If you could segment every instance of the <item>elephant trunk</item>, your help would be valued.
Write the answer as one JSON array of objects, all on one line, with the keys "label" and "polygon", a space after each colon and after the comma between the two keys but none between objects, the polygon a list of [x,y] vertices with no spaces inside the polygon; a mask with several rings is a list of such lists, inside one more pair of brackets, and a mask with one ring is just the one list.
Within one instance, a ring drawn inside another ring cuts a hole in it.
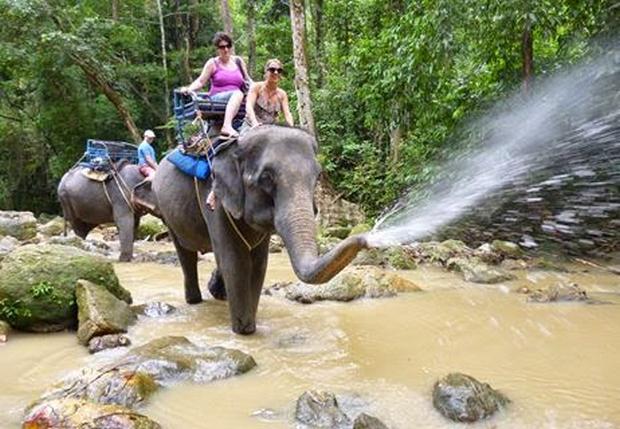
[{"label": "elephant trunk", "polygon": [[287,249],[294,271],[299,279],[305,283],[316,284],[324,283],[328,281],[348,265],[355,257],[360,250],[367,247],[367,242],[363,235],[349,237],[323,256],[318,256],[318,246],[316,240],[316,227],[311,203],[312,199],[308,198],[309,204],[299,204],[300,199],[298,195],[294,203],[279,212],[285,215],[276,215],[275,224],[276,230],[282,238]]}]

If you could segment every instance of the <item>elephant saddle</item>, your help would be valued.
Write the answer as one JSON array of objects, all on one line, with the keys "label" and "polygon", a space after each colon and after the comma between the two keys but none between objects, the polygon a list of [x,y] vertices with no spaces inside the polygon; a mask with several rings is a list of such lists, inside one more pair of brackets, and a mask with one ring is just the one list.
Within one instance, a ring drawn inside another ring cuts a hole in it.
[{"label": "elephant saddle", "polygon": [[99,171],[89,168],[83,168],[81,171],[82,175],[91,180],[99,182],[105,182],[110,176],[111,172],[109,171]]}]

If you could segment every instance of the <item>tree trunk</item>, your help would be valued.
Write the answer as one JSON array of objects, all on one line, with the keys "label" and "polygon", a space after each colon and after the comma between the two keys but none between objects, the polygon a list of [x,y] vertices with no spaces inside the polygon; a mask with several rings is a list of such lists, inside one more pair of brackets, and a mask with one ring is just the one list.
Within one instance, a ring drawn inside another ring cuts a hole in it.
[{"label": "tree trunk", "polygon": [[199,17],[197,11],[199,4],[199,0],[189,0],[189,49],[195,47],[198,34],[200,27],[200,22]]},{"label": "tree trunk", "polygon": [[247,0],[246,8],[247,18],[247,25],[246,29],[248,50],[248,72],[250,76],[255,76],[256,70],[256,51],[255,28],[255,18],[256,0]]},{"label": "tree trunk", "polygon": [[326,73],[324,60],[325,54],[323,39],[323,10],[324,0],[314,0],[313,6],[314,36],[316,55],[316,62],[318,74],[317,79],[317,87],[323,87],[324,77]]},{"label": "tree trunk", "polygon": [[141,134],[136,125],[130,112],[125,105],[119,93],[114,90],[114,89],[104,76],[100,72],[100,70],[89,63],[78,53],[70,53],[71,57],[75,63],[82,69],[89,81],[104,94],[109,101],[113,104],[128,130],[137,144],[141,141]]},{"label": "tree trunk", "polygon": [[118,11],[119,7],[119,0],[112,0],[111,3],[111,18],[114,22],[118,21],[119,15]]},{"label": "tree trunk", "polygon": [[[220,5],[221,3],[221,15],[222,21],[224,25],[224,30],[234,41],[233,30],[233,26],[232,19],[228,2],[228,0],[221,0]],[[235,55],[234,44],[230,52]]]},{"label": "tree trunk", "polygon": [[522,86],[523,92],[527,96],[530,92],[534,73],[533,54],[533,41],[531,24],[528,19],[526,21],[522,36],[522,58],[523,82]]},{"label": "tree trunk", "polygon": [[[170,113],[170,108],[169,101],[170,93],[168,81],[167,55],[166,48],[166,44],[165,31],[162,7],[161,0],[157,0],[158,13],[159,17],[160,32],[161,40],[162,62],[163,71],[164,75],[164,95],[165,109],[166,113]],[[170,148],[172,146],[172,142],[169,131],[166,131],[166,139]]]},{"label": "tree trunk", "polygon": [[308,77],[305,44],[305,25],[304,0],[290,0],[290,8],[293,44],[293,49],[295,73],[295,79],[294,79],[297,96],[297,104],[300,126],[308,130],[311,134],[316,135],[314,120],[312,111],[312,107]]}]

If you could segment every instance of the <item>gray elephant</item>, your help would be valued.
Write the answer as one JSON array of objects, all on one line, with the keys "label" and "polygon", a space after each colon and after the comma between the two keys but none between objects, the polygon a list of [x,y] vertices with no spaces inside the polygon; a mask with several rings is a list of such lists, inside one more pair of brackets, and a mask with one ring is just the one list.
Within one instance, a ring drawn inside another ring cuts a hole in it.
[{"label": "gray elephant", "polygon": [[101,224],[114,222],[118,229],[121,249],[119,261],[130,261],[133,256],[133,242],[142,212],[138,211],[131,202],[132,189],[145,179],[136,166],[124,160],[116,164],[113,168],[116,173],[105,181],[98,181],[87,178],[83,173],[86,169],[79,166],[70,170],[62,177],[57,190],[59,199],[65,220],[69,222],[77,236],[85,238],[92,229]]},{"label": "gray elephant", "polygon": [[218,154],[212,162],[215,178],[214,189],[217,203],[214,211],[204,206],[212,181],[199,182],[182,173],[165,158],[161,163],[153,183],[160,211],[171,233],[184,274],[185,299],[189,304],[202,301],[197,272],[197,252],[214,251],[217,265],[209,284],[210,293],[217,299],[228,299],[233,332],[250,335],[256,328],[256,313],[267,266],[269,239],[272,232],[277,232],[285,243],[295,272],[299,279],[308,283],[324,283],[345,267],[367,243],[363,236],[349,237],[321,258],[318,254],[313,196],[320,169],[315,157],[318,144],[311,135],[299,129],[275,126],[262,126],[252,130]]}]

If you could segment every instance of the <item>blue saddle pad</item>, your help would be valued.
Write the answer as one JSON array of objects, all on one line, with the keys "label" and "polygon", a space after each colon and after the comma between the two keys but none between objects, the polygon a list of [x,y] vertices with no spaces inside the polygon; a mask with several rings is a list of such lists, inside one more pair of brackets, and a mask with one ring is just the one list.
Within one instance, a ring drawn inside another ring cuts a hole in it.
[{"label": "blue saddle pad", "polygon": [[182,153],[179,149],[176,149],[169,154],[167,159],[180,170],[184,173],[190,176],[195,177],[201,180],[206,180],[209,176],[211,171],[209,162],[206,156],[195,156]]}]

